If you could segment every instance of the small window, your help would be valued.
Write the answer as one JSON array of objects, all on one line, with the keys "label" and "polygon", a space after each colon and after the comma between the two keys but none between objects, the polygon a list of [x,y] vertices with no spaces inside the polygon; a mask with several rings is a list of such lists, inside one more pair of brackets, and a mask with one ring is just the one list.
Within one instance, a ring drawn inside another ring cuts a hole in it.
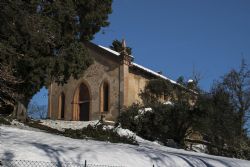
[{"label": "small window", "polygon": [[101,104],[100,104],[101,106],[101,112],[108,112],[109,110],[109,84],[106,82],[104,82],[101,87],[101,102],[100,100]]},{"label": "small window", "polygon": [[103,90],[104,97],[103,95],[104,99],[102,100],[104,101],[103,106],[104,112],[108,112],[109,108],[108,109],[109,103],[109,85],[106,83],[104,83]]},{"label": "small window", "polygon": [[60,119],[64,119],[65,111],[65,94],[63,93],[61,93],[59,101],[59,105]]}]

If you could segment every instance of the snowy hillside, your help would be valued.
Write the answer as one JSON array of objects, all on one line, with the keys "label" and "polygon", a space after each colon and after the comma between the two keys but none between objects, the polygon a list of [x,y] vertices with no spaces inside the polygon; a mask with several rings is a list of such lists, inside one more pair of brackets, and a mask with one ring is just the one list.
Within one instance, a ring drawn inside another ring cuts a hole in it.
[{"label": "snowy hillside", "polygon": [[241,160],[222,157],[218,157],[204,154],[169,148],[150,142],[141,140],[140,146],[129,145],[125,144],[117,144],[88,140],[80,140],[68,138],[62,136],[54,135],[43,132],[29,130],[19,129],[12,127],[0,126],[0,156],[2,159],[27,160],[65,162],[83,163],[86,159],[89,163],[99,164],[120,165],[130,167],[152,167],[153,163],[157,167],[250,167],[250,161]]}]

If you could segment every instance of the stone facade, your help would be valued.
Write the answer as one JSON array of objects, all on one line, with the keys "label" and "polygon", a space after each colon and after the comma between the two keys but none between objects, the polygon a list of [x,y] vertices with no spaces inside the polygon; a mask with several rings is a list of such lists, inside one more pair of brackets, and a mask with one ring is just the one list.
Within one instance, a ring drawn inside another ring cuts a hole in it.
[{"label": "stone facade", "polygon": [[77,120],[99,120],[103,114],[106,120],[115,121],[117,118],[122,107],[128,106],[137,101],[141,101],[138,95],[140,91],[144,88],[149,79],[159,77],[157,73],[151,72],[133,63],[133,58],[125,53],[127,52],[118,53],[104,47],[96,45],[92,43],[87,43],[86,46],[90,54],[95,60],[93,64],[86,70],[82,78],[76,80],[71,78],[65,85],[59,87],[56,83],[52,83],[49,88],[49,107],[48,116],[50,119]]}]

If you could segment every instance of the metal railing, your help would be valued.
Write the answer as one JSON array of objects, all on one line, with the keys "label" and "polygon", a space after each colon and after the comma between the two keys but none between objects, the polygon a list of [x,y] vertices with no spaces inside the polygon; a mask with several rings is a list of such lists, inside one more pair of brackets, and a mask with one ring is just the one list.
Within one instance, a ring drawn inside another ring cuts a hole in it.
[{"label": "metal railing", "polygon": [[81,163],[62,162],[53,162],[37,161],[19,160],[0,160],[0,167],[126,167],[124,166],[107,165],[93,164],[89,164],[85,159],[85,161],[83,164]]}]

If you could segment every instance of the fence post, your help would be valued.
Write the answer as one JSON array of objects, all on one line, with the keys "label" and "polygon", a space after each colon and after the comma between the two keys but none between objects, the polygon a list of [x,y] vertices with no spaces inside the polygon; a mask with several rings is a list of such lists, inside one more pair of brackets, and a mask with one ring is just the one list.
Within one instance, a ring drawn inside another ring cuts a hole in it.
[{"label": "fence post", "polygon": [[85,159],[85,163],[84,167],[87,167],[87,161]]},{"label": "fence post", "polygon": [[153,166],[154,167],[154,163]]}]

